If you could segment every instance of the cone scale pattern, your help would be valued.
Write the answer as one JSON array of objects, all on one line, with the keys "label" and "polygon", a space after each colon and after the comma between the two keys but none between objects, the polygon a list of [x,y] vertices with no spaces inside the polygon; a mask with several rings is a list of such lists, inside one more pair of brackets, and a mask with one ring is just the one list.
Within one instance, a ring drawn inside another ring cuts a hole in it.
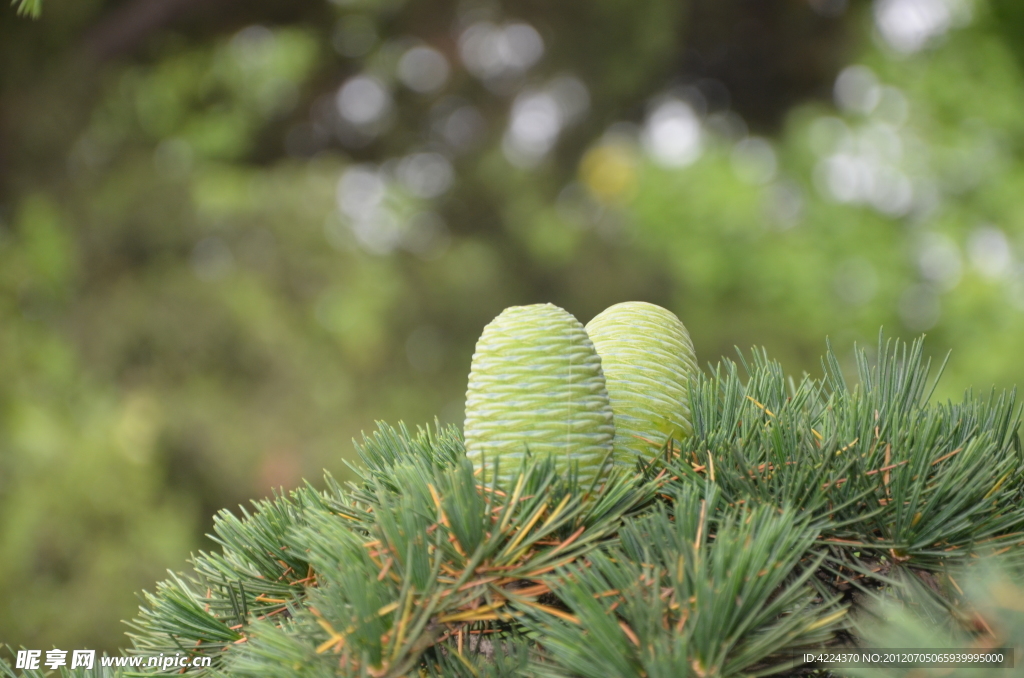
[{"label": "cone scale pattern", "polygon": [[551,304],[510,307],[484,328],[473,357],[466,400],[465,439],[467,455],[477,467],[484,466],[484,479],[489,479],[494,460],[500,455],[499,482],[513,484],[527,448],[533,457],[553,456],[559,471],[565,473],[573,463],[578,464],[580,483],[586,486],[605,472],[613,446],[615,424],[600,359],[584,327],[571,314]]},{"label": "cone scale pattern", "polygon": [[674,314],[659,306],[643,302],[628,302],[611,306],[592,320],[585,328],[601,358],[608,393],[614,413],[616,427],[614,460],[617,465],[634,466],[638,455],[648,460],[658,452],[670,437],[680,440],[692,434],[688,383],[695,378],[698,370],[693,347],[686,328]]}]

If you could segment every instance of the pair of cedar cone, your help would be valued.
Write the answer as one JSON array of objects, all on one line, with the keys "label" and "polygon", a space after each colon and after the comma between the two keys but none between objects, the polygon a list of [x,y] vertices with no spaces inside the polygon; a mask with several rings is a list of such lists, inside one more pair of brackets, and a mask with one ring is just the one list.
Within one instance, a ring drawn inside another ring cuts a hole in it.
[{"label": "pair of cedar cone", "polygon": [[486,326],[476,346],[468,383],[464,432],[467,455],[487,479],[497,463],[497,479],[501,485],[513,486],[525,455],[553,458],[556,470],[563,474],[574,467],[581,487],[598,482],[613,465],[633,467],[639,457],[648,461],[672,439],[680,440],[692,434],[688,384],[697,376],[697,365],[690,336],[680,319],[662,307],[643,302],[626,302],[609,307],[584,327],[573,315],[551,304],[510,307]]}]

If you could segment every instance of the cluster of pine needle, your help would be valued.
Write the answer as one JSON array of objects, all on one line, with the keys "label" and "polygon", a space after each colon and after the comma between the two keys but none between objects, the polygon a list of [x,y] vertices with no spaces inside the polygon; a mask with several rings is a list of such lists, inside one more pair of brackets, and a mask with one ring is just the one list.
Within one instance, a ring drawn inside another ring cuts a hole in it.
[{"label": "cluster of pine needle", "polygon": [[[810,673],[800,653],[869,642],[872,647],[1024,647],[1024,591],[1011,580],[1024,546],[1024,458],[1018,433],[1021,413],[1011,393],[944,404],[931,402],[934,381],[920,344],[880,343],[874,360],[858,352],[858,384],[849,386],[831,349],[823,361],[824,379],[791,379],[761,351],[737,364],[725,361],[692,386],[693,437],[669,444],[653,462],[584,486],[572,475],[560,476],[548,460],[525,459],[514,487],[484,483],[466,457],[458,428],[423,428],[415,434],[383,425],[359,445],[358,481],[343,487],[328,477],[325,492],[308,487],[256,504],[240,517],[221,511],[214,530],[221,552],[198,554],[189,575],[174,575],[147,594],[129,633],[135,654],[209,656],[213,667],[190,675],[274,677],[366,676],[666,678]],[[996,574],[980,573],[977,562],[1004,564]]]}]

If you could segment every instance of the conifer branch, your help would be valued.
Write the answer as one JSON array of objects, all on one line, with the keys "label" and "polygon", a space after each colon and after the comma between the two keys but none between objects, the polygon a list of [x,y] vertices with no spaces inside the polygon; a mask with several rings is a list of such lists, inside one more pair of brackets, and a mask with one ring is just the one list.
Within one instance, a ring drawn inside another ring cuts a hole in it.
[{"label": "conifer branch", "polygon": [[137,655],[185,652],[214,659],[208,675],[475,676],[763,676],[791,670],[798,648],[824,648],[862,632],[856,622],[878,596],[931,596],[953,626],[960,593],[939,585],[940,573],[983,553],[1024,554],[1024,460],[1019,439],[1021,411],[1012,392],[953,403],[930,403],[934,382],[921,343],[880,342],[874,361],[859,352],[857,385],[850,385],[829,347],[823,379],[791,380],[762,350],[721,364],[690,384],[693,435],[666,443],[658,456],[612,472],[602,483],[581,482],[572,466],[560,473],[552,461],[519,454],[513,474],[475,468],[467,459],[459,429],[436,426],[413,431],[383,425],[359,444],[358,480],[344,487],[329,478],[324,492],[307,487],[256,505],[238,517],[223,511],[214,525],[221,552],[198,554],[190,575],[174,575],[148,595],[131,631]]},{"label": "conifer branch", "polygon": [[12,0],[12,4],[16,9],[18,16],[27,16],[37,20],[41,16],[42,10],[42,0]]}]

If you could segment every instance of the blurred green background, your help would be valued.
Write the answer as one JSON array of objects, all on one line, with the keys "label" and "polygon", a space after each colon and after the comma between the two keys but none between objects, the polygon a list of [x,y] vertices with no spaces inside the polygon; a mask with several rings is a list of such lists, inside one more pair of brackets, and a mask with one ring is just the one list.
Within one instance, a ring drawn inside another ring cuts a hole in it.
[{"label": "blurred green background", "polygon": [[586,321],[612,303],[640,298],[669,307],[684,320],[704,363],[761,344],[793,371],[817,373],[826,335],[845,357],[856,341],[874,343],[879,329],[908,338],[926,332],[934,356],[954,350],[940,396],[1024,383],[1024,7],[1015,0],[569,0],[557,2],[466,0],[46,0],[37,21],[0,9],[0,642],[33,647],[117,649],[137,605],[135,595],[204,547],[213,512],[319,477],[324,466],[343,477],[352,437],[381,420],[460,422],[473,343],[486,323],[508,305],[551,301]]}]

